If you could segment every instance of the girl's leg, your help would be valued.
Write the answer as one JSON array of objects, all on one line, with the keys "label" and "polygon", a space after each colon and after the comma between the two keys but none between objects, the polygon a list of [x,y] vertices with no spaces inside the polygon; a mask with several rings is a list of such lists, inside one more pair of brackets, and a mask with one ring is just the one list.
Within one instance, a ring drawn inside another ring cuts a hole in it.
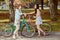
[{"label": "girl's leg", "polygon": [[16,26],[16,29],[13,34],[13,38],[16,38],[16,35],[18,35],[19,26]]},{"label": "girl's leg", "polygon": [[39,25],[37,25],[38,32],[38,36],[40,36],[40,32]]},{"label": "girl's leg", "polygon": [[40,30],[38,30],[38,37],[40,37]]},{"label": "girl's leg", "polygon": [[39,30],[40,31],[44,34],[45,37],[45,32],[41,29],[40,25],[37,25],[38,32],[39,36],[40,34]]},{"label": "girl's leg", "polygon": [[44,35],[45,37],[46,33],[41,29],[41,25],[40,28],[41,31]]},{"label": "girl's leg", "polygon": [[18,37],[18,32],[16,32],[16,36]]}]

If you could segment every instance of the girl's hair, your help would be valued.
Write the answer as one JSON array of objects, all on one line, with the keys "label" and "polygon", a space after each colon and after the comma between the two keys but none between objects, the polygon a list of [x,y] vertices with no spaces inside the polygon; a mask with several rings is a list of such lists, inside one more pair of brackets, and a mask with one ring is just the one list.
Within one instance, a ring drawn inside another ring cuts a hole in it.
[{"label": "girl's hair", "polygon": [[19,8],[21,5],[22,4],[17,4],[16,3],[15,8],[19,9]]},{"label": "girl's hair", "polygon": [[21,6],[26,6],[26,3],[22,0],[14,0],[14,6],[18,8],[21,4]]},{"label": "girl's hair", "polygon": [[36,9],[39,9],[39,4],[36,4]]},{"label": "girl's hair", "polygon": [[37,9],[39,9],[39,4],[36,4],[35,13],[37,13]]}]

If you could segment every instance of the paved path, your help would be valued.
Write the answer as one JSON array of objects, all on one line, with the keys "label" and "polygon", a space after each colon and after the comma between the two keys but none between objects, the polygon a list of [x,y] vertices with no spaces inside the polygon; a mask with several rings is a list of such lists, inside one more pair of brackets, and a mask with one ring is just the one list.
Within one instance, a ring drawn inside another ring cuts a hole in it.
[{"label": "paved path", "polygon": [[0,36],[0,40],[60,40],[60,35],[58,34],[59,35],[55,34],[53,34],[46,36],[47,37],[42,36],[39,38],[35,36],[36,37],[29,38],[23,37],[21,36],[15,39],[14,39],[11,37],[6,37]]}]

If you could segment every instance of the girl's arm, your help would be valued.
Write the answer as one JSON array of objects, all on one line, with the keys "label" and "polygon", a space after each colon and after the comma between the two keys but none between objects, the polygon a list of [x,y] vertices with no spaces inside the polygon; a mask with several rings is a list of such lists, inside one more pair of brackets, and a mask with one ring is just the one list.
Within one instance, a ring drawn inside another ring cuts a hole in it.
[{"label": "girl's arm", "polygon": [[[28,13],[24,13],[22,14],[26,17],[28,15],[36,13],[33,11],[33,12]],[[34,16],[33,16],[34,18],[36,17]]]},{"label": "girl's arm", "polygon": [[34,14],[36,12],[32,11],[34,12],[30,12],[29,14]]}]

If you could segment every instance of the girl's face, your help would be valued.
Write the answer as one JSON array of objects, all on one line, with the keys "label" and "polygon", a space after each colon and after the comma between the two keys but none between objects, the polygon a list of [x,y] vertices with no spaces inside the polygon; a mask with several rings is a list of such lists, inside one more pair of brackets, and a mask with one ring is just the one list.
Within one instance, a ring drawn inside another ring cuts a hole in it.
[{"label": "girl's face", "polygon": [[34,7],[36,10],[36,5]]},{"label": "girl's face", "polygon": [[21,9],[21,6],[19,6],[19,9]]}]

